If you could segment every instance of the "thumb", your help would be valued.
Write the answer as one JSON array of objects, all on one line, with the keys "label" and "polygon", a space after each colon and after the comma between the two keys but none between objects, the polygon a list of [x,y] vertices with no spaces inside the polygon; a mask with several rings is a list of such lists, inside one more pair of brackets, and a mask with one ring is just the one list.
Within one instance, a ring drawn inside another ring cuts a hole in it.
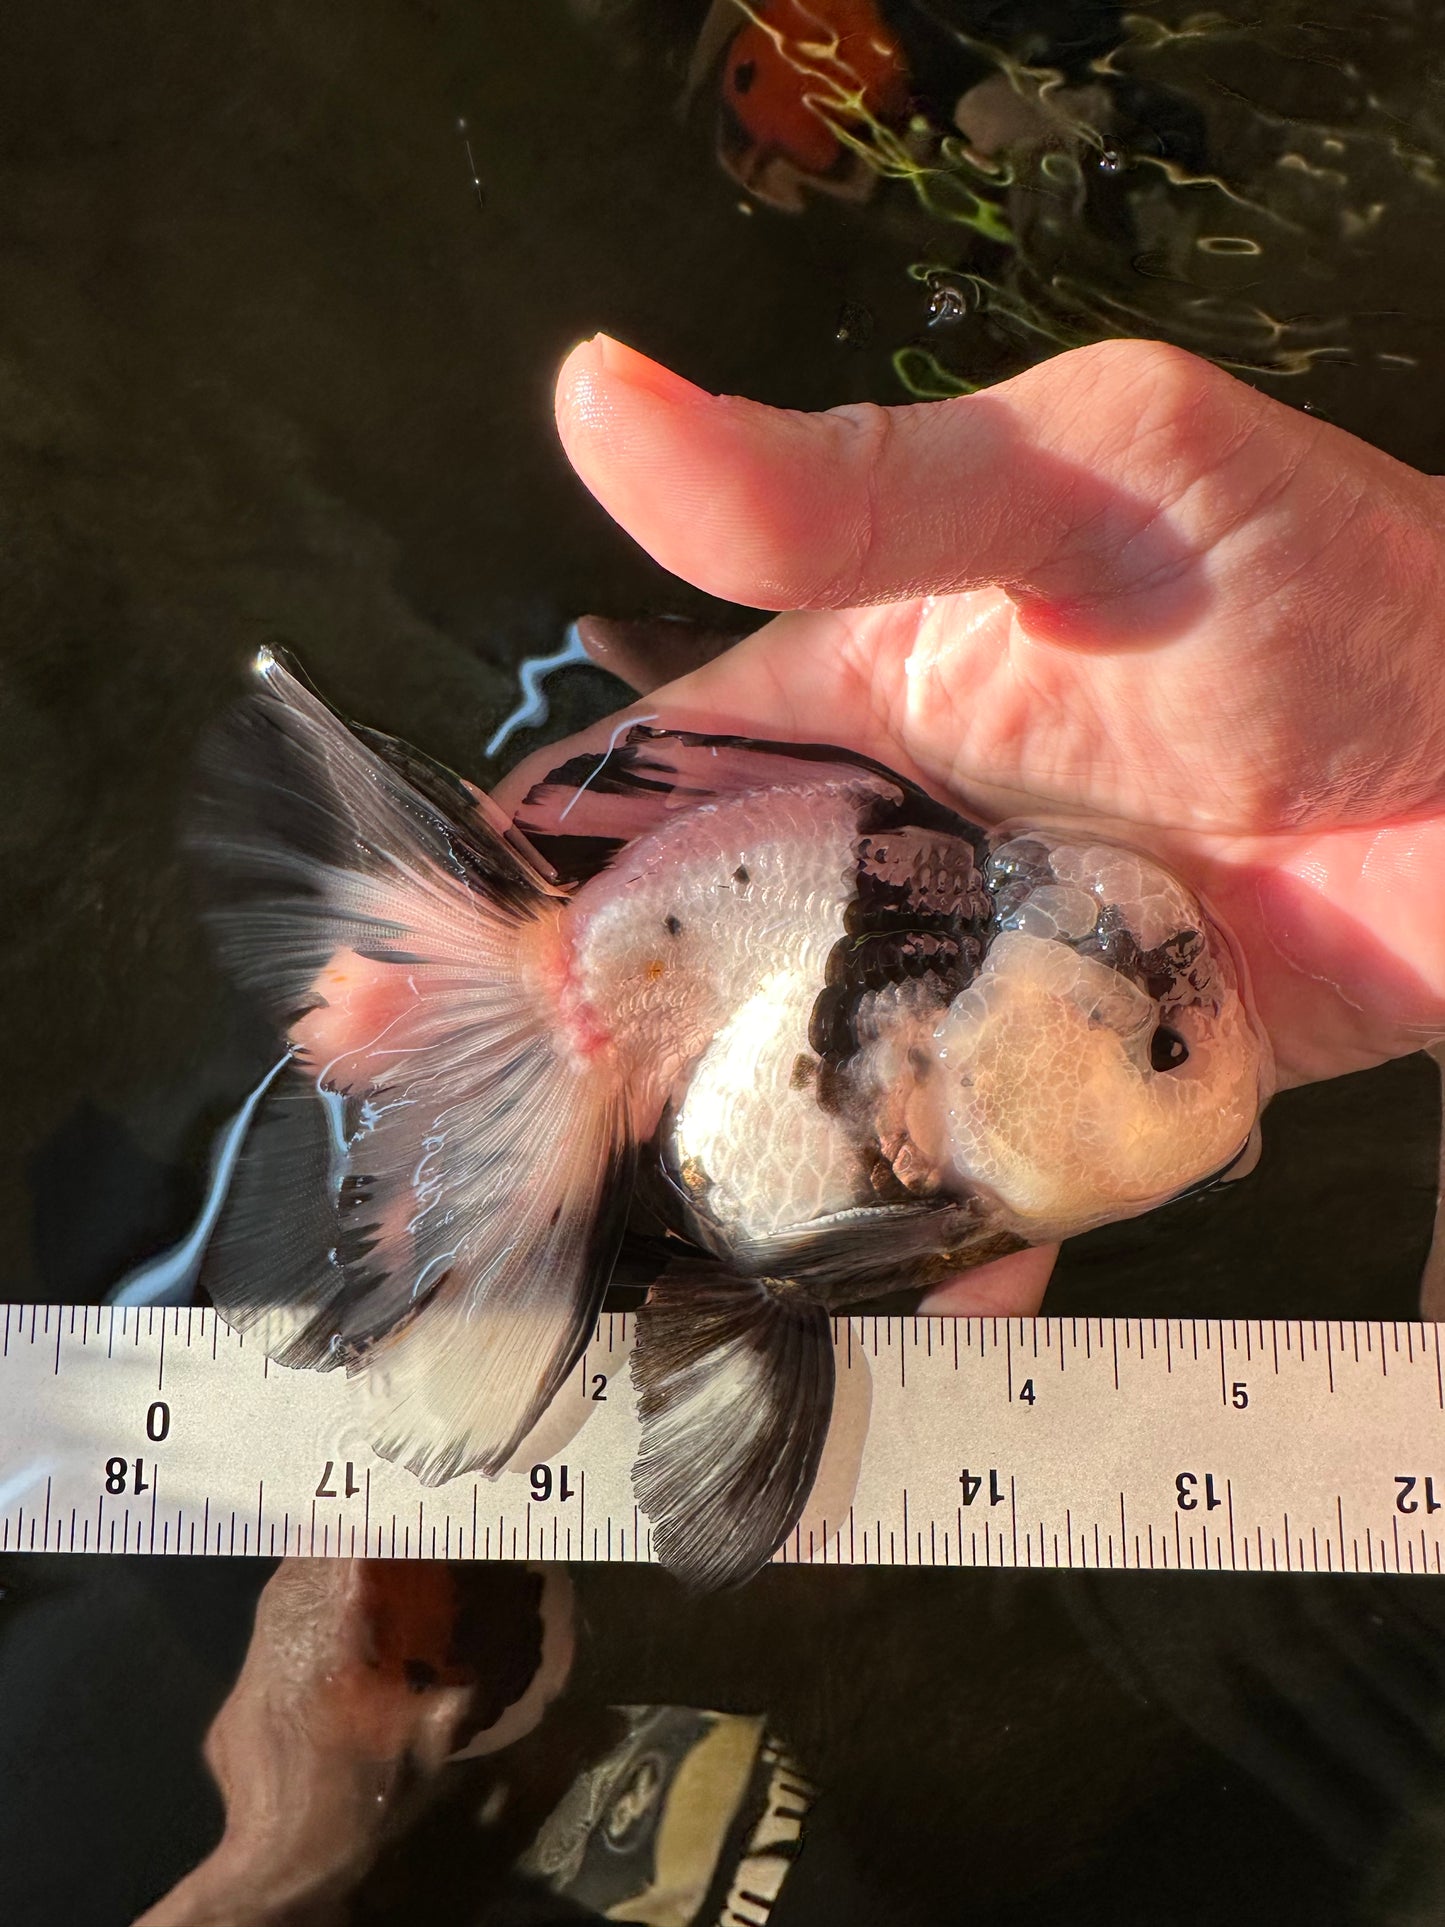
[{"label": "thumb", "polygon": [[1001,584],[1037,640],[1106,644],[1164,640],[1235,595],[1243,609],[1311,572],[1338,571],[1359,606],[1358,558],[1341,542],[1368,496],[1375,528],[1393,505],[1412,523],[1434,518],[1424,478],[1342,432],[1263,397],[1213,366],[1163,344],[1113,340],[1064,354],[977,396],[901,408],[853,406],[807,415],[707,393],[605,335],[575,348],[559,375],[556,418],[575,469],[611,514],[665,567],[720,597],[766,609],[839,608]]}]

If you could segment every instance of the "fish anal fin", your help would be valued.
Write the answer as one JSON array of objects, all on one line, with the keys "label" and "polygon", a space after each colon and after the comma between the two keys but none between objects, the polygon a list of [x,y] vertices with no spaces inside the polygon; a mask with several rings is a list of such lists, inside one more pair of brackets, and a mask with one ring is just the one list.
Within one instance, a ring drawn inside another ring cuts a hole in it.
[{"label": "fish anal fin", "polygon": [[821,1306],[784,1285],[733,1275],[715,1263],[675,1264],[652,1288],[638,1315],[633,1367],[643,1437],[633,1476],[634,1494],[651,1525],[653,1548],[662,1563],[688,1585],[703,1590],[743,1582],[766,1563],[798,1521],[812,1489],[829,1429],[835,1378],[831,1321]]}]

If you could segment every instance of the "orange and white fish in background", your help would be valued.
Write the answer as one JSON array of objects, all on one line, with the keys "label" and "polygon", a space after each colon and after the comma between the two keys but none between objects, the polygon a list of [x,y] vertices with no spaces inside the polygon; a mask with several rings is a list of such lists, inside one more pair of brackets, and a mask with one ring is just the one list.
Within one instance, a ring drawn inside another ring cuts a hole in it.
[{"label": "orange and white fish in background", "polygon": [[135,1927],[289,1927],[345,1918],[345,1898],[364,1878],[385,1845],[412,1820],[447,1763],[504,1752],[535,1730],[565,1685],[574,1659],[572,1589],[564,1568],[496,1564],[457,1569],[439,1561],[285,1558],[262,1591],[245,1662],[206,1739],[205,1756],[226,1807],[225,1831],[211,1853],[135,1923]]},{"label": "orange and white fish in background", "polygon": [[701,31],[689,76],[689,93],[694,92],[721,61],[719,154],[728,171],[757,199],[789,212],[802,209],[809,189],[864,200],[878,177],[864,150],[870,125],[898,126],[907,119],[912,94],[906,50],[873,0],[716,0]]}]

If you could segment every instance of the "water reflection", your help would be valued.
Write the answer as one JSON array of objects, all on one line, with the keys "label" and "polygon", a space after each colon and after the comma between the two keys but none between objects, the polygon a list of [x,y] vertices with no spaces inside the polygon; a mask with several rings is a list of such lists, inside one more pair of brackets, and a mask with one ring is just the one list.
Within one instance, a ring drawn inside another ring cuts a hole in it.
[{"label": "water reflection", "polygon": [[180,1243],[130,1272],[106,1296],[106,1302],[120,1306],[183,1305],[193,1303],[206,1251],[221,1214],[249,1128],[267,1091],[290,1060],[288,1052],[271,1067],[218,1137],[212,1154],[210,1175],[201,1210],[188,1234]]},{"label": "water reflection", "polygon": [[[981,8],[955,0],[716,0],[693,50],[686,98],[699,122],[712,101],[720,160],[753,196],[779,210],[805,214],[817,193],[877,201],[876,224],[926,240],[930,255],[909,271],[927,282],[946,270],[976,288],[977,325],[946,348],[914,339],[893,348],[894,373],[920,398],[966,392],[1056,350],[1117,334],[1156,335],[1258,377],[1301,377],[1323,361],[1412,367],[1407,318],[1360,298],[1401,238],[1438,222],[1445,141],[1419,48],[1430,16],[1407,0],[1365,13],[1346,6],[1200,11],[1185,4],[1077,9],[1002,0]],[[930,292],[927,323],[938,322],[939,296]]]},{"label": "water reflection", "polygon": [[518,674],[522,692],[521,699],[502,721],[487,742],[484,753],[489,759],[497,756],[518,730],[544,727],[550,714],[550,706],[544,685],[549,676],[565,668],[588,662],[590,658],[578,624],[569,625],[563,646],[552,654],[527,656],[519,666]]}]

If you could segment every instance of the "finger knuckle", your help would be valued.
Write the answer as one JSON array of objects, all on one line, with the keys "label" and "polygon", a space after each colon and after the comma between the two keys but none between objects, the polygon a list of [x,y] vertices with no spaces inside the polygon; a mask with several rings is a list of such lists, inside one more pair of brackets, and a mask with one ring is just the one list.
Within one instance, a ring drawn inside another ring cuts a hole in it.
[{"label": "finger knuckle", "polygon": [[1132,424],[1135,434],[1145,433],[1179,447],[1208,438],[1214,426],[1232,420],[1240,405],[1252,399],[1251,392],[1214,365],[1174,345],[1157,340],[1120,340],[1105,341],[1075,352],[1078,362],[1077,372],[1090,387],[1092,405]]}]

